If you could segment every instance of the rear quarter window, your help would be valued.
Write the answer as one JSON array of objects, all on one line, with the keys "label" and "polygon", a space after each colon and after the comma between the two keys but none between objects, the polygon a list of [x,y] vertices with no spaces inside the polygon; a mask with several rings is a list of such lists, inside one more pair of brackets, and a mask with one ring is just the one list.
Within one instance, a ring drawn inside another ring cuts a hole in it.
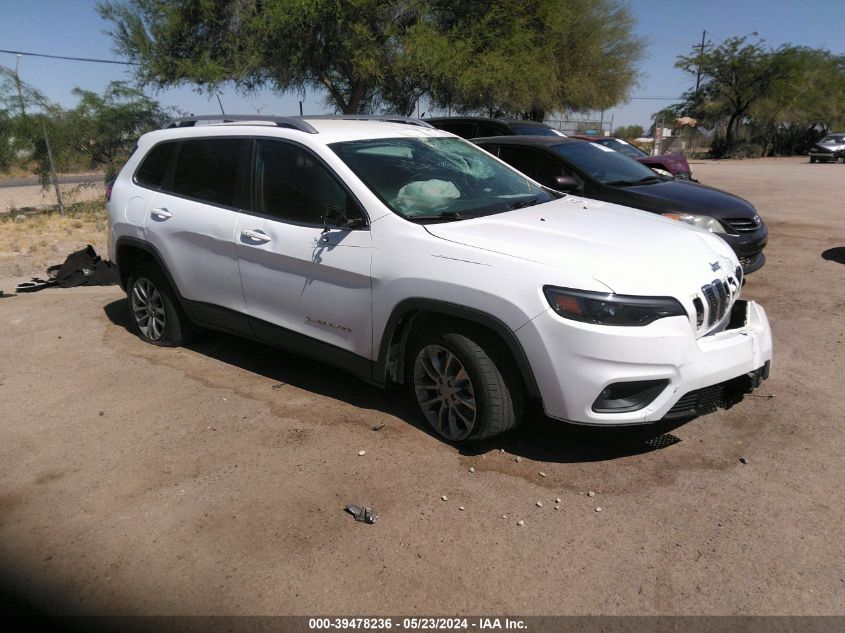
[{"label": "rear quarter window", "polygon": [[177,146],[177,142],[173,141],[158,144],[149,152],[143,160],[135,175],[135,181],[137,184],[153,188],[161,188],[174,155],[175,150]]}]

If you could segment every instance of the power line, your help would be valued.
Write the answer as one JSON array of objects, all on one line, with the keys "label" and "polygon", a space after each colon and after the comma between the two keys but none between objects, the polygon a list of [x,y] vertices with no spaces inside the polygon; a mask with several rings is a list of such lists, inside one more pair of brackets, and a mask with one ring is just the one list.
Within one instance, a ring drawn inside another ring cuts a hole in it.
[{"label": "power line", "polygon": [[[122,65],[140,65],[136,62],[88,58],[65,56],[20,51],[12,50],[0,49],[0,53],[5,53],[26,56],[56,59],[94,63],[102,63]],[[635,96],[628,99],[633,100],[679,100],[683,97],[673,96]]]},{"label": "power line", "polygon": [[121,65],[139,65],[135,62],[122,61],[91,58],[87,58],[64,56],[20,51],[0,49],[0,53],[5,53],[26,56],[47,58],[56,59],[87,62],[98,63],[116,64]]}]

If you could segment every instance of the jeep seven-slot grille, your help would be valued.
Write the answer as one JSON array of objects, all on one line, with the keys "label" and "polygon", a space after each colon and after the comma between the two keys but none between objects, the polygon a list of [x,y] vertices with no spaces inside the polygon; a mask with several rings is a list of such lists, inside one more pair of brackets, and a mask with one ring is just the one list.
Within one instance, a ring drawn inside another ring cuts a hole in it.
[{"label": "jeep seven-slot grille", "polygon": [[721,220],[728,225],[732,229],[739,233],[743,233],[756,231],[759,227],[759,222],[752,218],[729,218],[727,219]]},{"label": "jeep seven-slot grille", "polygon": [[711,326],[720,321],[725,315],[729,306],[731,293],[727,285],[724,281],[717,279],[710,284],[703,286],[701,290],[709,308],[709,312],[707,321],[707,325]]}]

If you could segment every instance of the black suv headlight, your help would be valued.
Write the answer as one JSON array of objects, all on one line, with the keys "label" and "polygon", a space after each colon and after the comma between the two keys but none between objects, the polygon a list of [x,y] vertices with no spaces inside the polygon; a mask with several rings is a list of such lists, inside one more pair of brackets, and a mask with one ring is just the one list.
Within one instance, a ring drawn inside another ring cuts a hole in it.
[{"label": "black suv headlight", "polygon": [[686,316],[685,310],[676,299],[669,297],[643,297],[584,291],[550,286],[542,288],[549,303],[558,315],[565,318],[588,323],[617,326],[645,326],[659,319],[672,316]]}]

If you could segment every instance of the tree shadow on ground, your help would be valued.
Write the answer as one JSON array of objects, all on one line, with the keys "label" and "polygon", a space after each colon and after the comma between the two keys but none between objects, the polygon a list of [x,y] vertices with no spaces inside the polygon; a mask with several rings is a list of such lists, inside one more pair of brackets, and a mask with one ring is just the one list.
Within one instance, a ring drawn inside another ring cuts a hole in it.
[{"label": "tree shadow on ground", "polygon": [[823,259],[836,262],[836,263],[845,264],[845,247],[835,247],[825,250],[821,255]]},{"label": "tree shadow on ground", "polygon": [[[317,395],[341,401],[362,409],[370,409],[389,414],[447,444],[424,421],[401,385],[386,390],[367,384],[344,371],[270,346],[233,335],[208,330],[186,347],[192,351],[271,380],[275,384],[286,384]],[[553,420],[545,415],[539,402],[528,402],[522,426],[515,431],[490,439],[453,447],[463,455],[478,455],[501,449],[511,454],[538,461],[569,463],[604,461],[655,451],[676,444],[681,440],[668,432],[689,421],[685,420],[639,427],[607,428],[586,427]],[[114,324],[136,335],[129,316],[128,301],[124,298],[104,306],[105,315]]]}]

